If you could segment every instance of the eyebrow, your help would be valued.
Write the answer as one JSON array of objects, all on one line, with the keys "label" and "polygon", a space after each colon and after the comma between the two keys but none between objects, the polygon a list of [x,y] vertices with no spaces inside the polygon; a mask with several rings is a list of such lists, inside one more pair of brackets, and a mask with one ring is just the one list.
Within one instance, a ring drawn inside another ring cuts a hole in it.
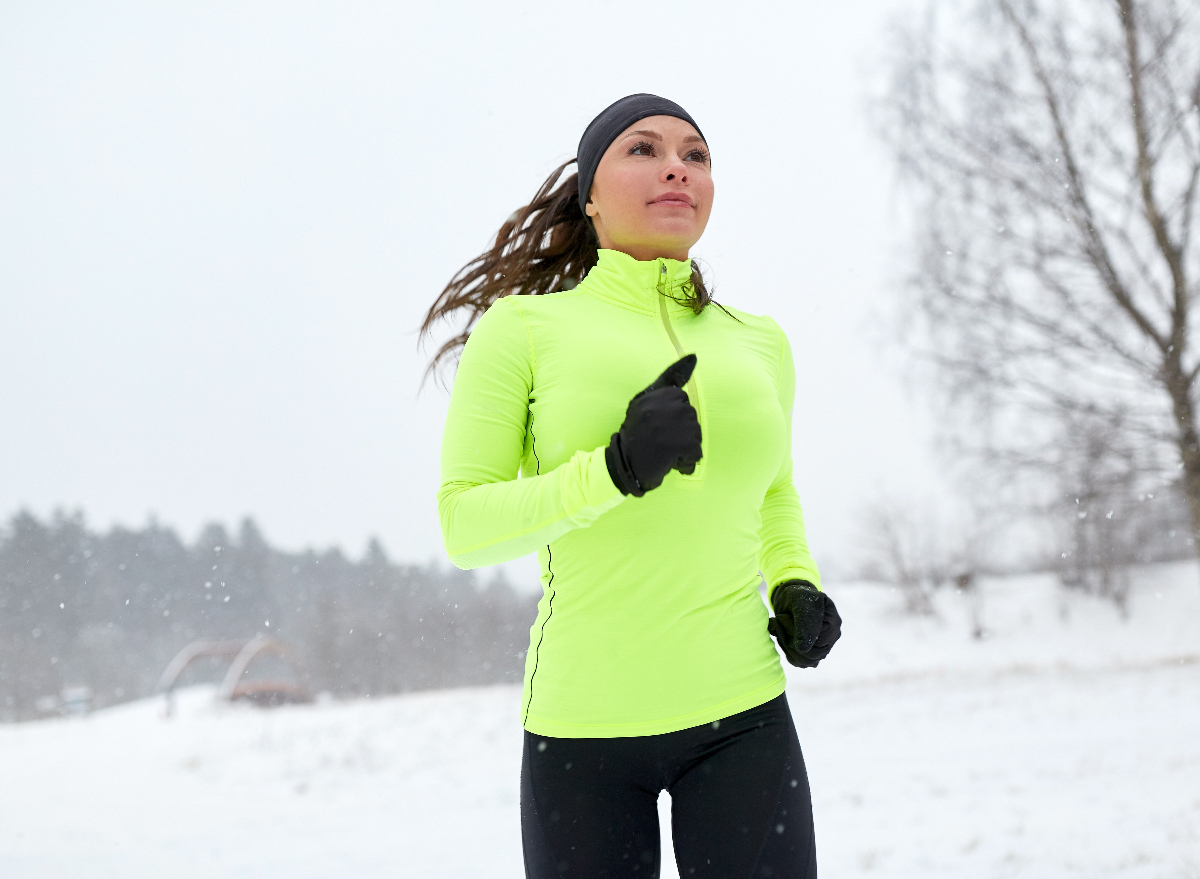
[{"label": "eyebrow", "polygon": [[[661,135],[651,130],[634,130],[626,134],[623,139],[629,137],[636,135],[646,136],[659,141],[663,140]],[[692,135],[684,138],[682,142],[687,143],[698,142],[705,143],[704,139],[697,135]]]}]

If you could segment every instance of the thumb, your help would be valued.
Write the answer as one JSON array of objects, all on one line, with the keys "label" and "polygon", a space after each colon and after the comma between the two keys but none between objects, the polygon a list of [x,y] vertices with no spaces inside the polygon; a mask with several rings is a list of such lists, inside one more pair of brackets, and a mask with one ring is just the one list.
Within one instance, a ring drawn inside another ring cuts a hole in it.
[{"label": "thumb", "polygon": [[795,623],[794,619],[790,613],[786,611],[782,613],[778,613],[773,617],[769,618],[768,629],[771,634],[781,641],[793,639],[795,632]]},{"label": "thumb", "polygon": [[693,353],[684,356],[665,370],[644,392],[647,392],[670,386],[682,388],[690,378],[695,368],[697,361],[697,355]]}]

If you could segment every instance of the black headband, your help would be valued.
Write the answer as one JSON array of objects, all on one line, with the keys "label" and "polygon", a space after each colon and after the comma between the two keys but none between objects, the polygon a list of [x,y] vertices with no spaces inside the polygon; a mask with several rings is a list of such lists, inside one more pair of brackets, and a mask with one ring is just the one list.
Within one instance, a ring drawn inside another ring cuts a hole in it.
[{"label": "black headband", "polygon": [[592,120],[581,137],[577,152],[580,209],[586,214],[586,206],[595,172],[604,153],[616,138],[627,128],[639,120],[650,116],[663,115],[679,118],[691,124],[702,138],[702,133],[693,119],[682,107],[670,100],[649,94],[640,93],[625,97],[613,103]]}]

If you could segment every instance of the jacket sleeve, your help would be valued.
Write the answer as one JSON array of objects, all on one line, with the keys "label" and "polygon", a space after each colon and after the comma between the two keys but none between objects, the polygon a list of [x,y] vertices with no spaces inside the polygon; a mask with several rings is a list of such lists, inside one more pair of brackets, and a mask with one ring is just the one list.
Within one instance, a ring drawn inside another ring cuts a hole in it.
[{"label": "jacket sleeve", "polygon": [[476,325],[463,351],[451,396],[441,449],[441,480],[438,496],[438,510],[446,551],[455,566],[466,569],[504,562],[530,554],[573,529],[587,526],[624,499],[608,474],[603,448],[577,451],[569,460],[549,472],[518,478],[528,422],[528,407],[534,380],[534,348],[519,305],[513,296],[494,303]]},{"label": "jacket sleeve", "polygon": [[778,328],[781,344],[777,385],[779,402],[786,423],[786,445],[782,463],[764,498],[761,509],[759,564],[770,594],[780,582],[792,579],[805,579],[821,589],[820,573],[809,551],[802,509],[793,481],[793,468],[791,448],[792,417],[795,389],[795,374],[791,349],[785,334]]}]

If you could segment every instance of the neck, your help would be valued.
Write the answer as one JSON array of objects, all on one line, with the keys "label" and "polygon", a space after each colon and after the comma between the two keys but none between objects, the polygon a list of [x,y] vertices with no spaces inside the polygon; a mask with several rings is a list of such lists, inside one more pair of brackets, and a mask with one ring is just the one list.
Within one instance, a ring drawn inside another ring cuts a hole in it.
[{"label": "neck", "polygon": [[600,236],[600,248],[622,252],[638,261],[647,262],[662,258],[685,262],[689,261],[689,253],[688,248],[676,248],[659,246],[648,244],[619,244],[609,241],[605,241],[605,236]]}]

